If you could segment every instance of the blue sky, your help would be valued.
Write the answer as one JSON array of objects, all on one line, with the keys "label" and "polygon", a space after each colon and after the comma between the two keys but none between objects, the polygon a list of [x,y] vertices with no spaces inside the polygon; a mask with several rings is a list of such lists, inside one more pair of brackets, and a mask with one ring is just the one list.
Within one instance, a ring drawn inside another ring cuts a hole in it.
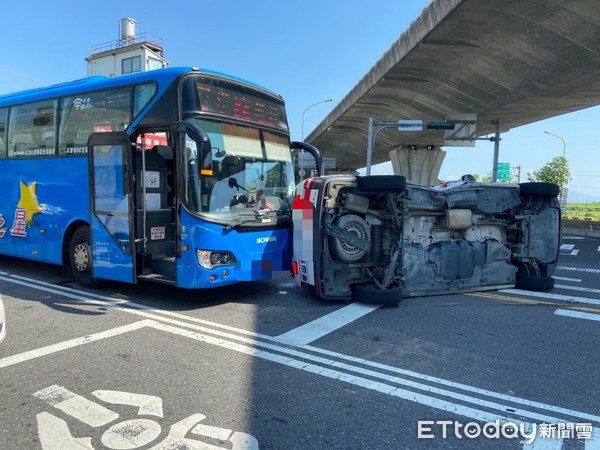
[{"label": "blue sky", "polygon": [[[119,18],[129,17],[137,20],[139,30],[163,39],[165,56],[172,66],[195,66],[229,73],[262,85],[282,95],[286,101],[292,139],[300,140],[302,115],[307,106],[331,97],[335,101],[310,108],[305,114],[304,135],[308,135],[317,125],[358,82],[428,4],[428,0],[379,0],[375,2],[352,0],[304,0],[300,2],[265,0],[244,1],[202,0],[172,2],[107,0],[90,3],[81,0],[5,2],[2,8],[3,25],[0,29],[4,58],[0,70],[0,94],[86,77],[86,59],[92,46],[118,39]],[[521,127],[502,135],[499,161],[521,167],[522,181],[526,181],[526,171],[538,169],[556,156],[562,155],[563,145],[560,139],[543,133],[548,131],[563,138],[573,178],[569,185],[569,201],[600,201],[600,157],[596,135],[600,108],[590,109]],[[446,148],[447,155],[440,173],[440,178],[451,179],[466,173],[488,174],[492,171],[493,143],[479,140],[475,148]],[[389,164],[374,168],[373,173],[392,172]],[[375,117],[379,120],[396,119]]]}]

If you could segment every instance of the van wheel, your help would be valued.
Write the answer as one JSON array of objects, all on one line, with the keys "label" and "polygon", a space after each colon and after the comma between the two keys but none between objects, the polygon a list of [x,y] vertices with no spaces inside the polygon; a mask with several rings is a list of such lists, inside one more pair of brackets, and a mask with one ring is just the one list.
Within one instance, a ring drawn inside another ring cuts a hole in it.
[{"label": "van wheel", "polygon": [[554,278],[550,276],[539,276],[522,273],[517,273],[515,286],[520,289],[540,291],[545,291],[553,289],[554,285]]},{"label": "van wheel", "polygon": [[557,197],[560,193],[560,188],[555,184],[543,182],[527,182],[520,184],[520,194],[522,197],[539,196],[545,198],[553,198]]},{"label": "van wheel", "polygon": [[360,191],[367,192],[378,192],[382,191],[401,192],[406,191],[406,179],[404,176],[394,175],[373,175],[371,176],[362,176],[356,177],[357,186]]},{"label": "van wheel", "polygon": [[[366,221],[357,215],[351,214],[340,216],[334,223],[335,225],[357,238],[370,242],[370,230]],[[367,252],[338,237],[335,237],[332,241],[332,252],[338,259],[344,262],[355,262],[361,259]]]},{"label": "van wheel", "polygon": [[93,278],[92,273],[92,251],[90,233],[88,226],[82,226],[77,228],[70,241],[69,246],[69,254],[71,271],[77,282],[86,287],[97,287],[99,283],[98,280]]},{"label": "van wheel", "polygon": [[396,286],[385,289],[382,289],[373,282],[366,283],[352,285],[353,300],[361,302],[368,303],[391,305],[396,305],[401,302],[402,292],[402,287]]}]

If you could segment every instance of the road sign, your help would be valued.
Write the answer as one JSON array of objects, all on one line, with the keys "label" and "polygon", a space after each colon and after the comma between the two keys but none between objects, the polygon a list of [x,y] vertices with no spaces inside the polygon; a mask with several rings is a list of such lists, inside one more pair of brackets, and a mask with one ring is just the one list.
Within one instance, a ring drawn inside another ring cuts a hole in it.
[{"label": "road sign", "polygon": [[426,124],[426,128],[429,129],[437,129],[450,130],[454,130],[456,125],[454,123],[446,121],[441,121],[443,122],[427,122]]},{"label": "road sign", "polygon": [[398,123],[398,130],[401,131],[422,131],[423,126],[421,125],[423,124],[422,120],[399,120]]},{"label": "road sign", "polygon": [[505,181],[510,180],[510,163],[498,163],[497,168],[497,180],[500,181]]},{"label": "road sign", "polygon": [[[299,153],[297,157],[298,157],[297,161],[296,166],[301,167],[304,169],[316,169],[315,161],[312,155],[307,154]],[[332,157],[322,157],[323,169],[332,169],[336,168],[336,158]]]},{"label": "road sign", "polygon": [[446,116],[446,121],[454,122],[457,126],[453,129],[445,131],[444,146],[465,147],[475,147],[476,142],[477,116],[476,114],[450,114]]}]

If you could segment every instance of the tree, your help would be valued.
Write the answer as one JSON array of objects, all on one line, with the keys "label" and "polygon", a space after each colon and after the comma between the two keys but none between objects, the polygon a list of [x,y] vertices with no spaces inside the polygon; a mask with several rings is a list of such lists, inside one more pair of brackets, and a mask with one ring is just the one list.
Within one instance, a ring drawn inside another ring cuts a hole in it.
[{"label": "tree", "polygon": [[567,159],[563,156],[558,156],[554,158],[540,169],[529,173],[528,174],[529,181],[553,183],[559,186],[561,190],[567,185],[571,177]]},{"label": "tree", "polygon": [[[491,183],[492,181],[492,173],[487,173],[486,175],[482,176],[481,176],[477,174],[473,175],[475,177],[476,181],[480,181],[486,183]],[[509,179],[501,180],[497,180],[497,183],[515,183],[518,181],[516,180],[511,171]]]}]

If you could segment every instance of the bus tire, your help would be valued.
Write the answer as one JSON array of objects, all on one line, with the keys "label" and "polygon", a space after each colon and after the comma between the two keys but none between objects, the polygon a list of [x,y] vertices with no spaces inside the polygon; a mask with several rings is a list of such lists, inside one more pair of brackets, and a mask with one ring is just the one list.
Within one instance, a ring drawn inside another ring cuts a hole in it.
[{"label": "bus tire", "polygon": [[406,191],[406,179],[404,176],[394,175],[373,175],[369,176],[356,176],[357,186],[360,191],[367,192],[378,192],[382,191],[401,192]]},{"label": "bus tire", "polygon": [[81,226],[75,230],[69,244],[69,260],[72,273],[77,282],[86,287],[97,287],[99,283],[97,279],[93,278],[92,273],[92,251],[90,233],[88,226]]},{"label": "bus tire", "polygon": [[369,303],[389,305],[396,305],[401,302],[402,292],[402,287],[396,286],[385,289],[382,289],[373,282],[369,282],[365,283],[352,285],[353,300],[365,303]]}]

